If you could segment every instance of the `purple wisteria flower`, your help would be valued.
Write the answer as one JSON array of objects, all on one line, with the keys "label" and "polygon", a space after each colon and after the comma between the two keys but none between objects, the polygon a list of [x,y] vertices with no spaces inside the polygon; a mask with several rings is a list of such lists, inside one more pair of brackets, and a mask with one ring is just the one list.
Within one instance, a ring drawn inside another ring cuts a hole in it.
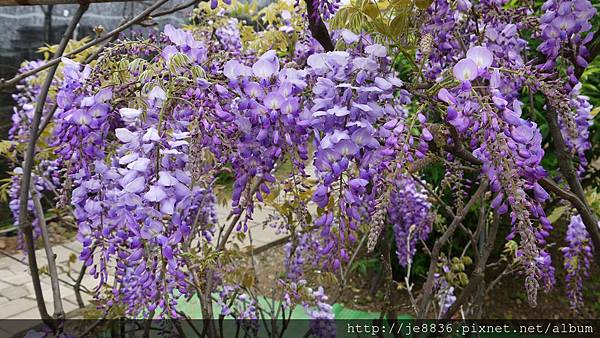
[{"label": "purple wisteria flower", "polygon": [[[535,305],[537,289],[541,286],[547,291],[554,285],[554,270],[550,262],[550,257],[544,247],[552,226],[544,214],[542,204],[550,197],[536,181],[547,175],[540,164],[544,154],[541,134],[536,124],[523,118],[521,108],[523,104],[518,99],[526,81],[517,73],[523,69],[523,59],[519,55],[527,44],[518,34],[528,26],[512,24],[510,15],[492,15],[494,3],[482,2],[474,9],[464,4],[458,7],[458,11],[464,11],[467,7],[482,13],[481,24],[486,25],[486,37],[479,41],[480,45],[468,45],[466,55],[458,55],[466,41],[459,41],[460,35],[448,35],[454,30],[460,30],[461,16],[456,14],[442,1],[438,1],[429,11],[436,11],[431,23],[425,24],[424,31],[434,36],[442,36],[443,45],[430,55],[425,67],[430,70],[428,74],[430,81],[439,81],[442,69],[453,67],[453,77],[463,83],[458,87],[439,90],[437,97],[446,107],[446,122],[456,130],[461,138],[470,140],[469,145],[474,156],[483,163],[483,171],[490,181],[491,188],[495,195],[491,205],[500,213],[509,212],[514,226],[508,240],[519,234],[521,248],[520,257],[525,268],[527,289],[530,302]],[[540,226],[534,226],[532,219],[538,219]],[[510,71],[492,68],[494,64]],[[447,50],[448,55],[441,54],[439,50]],[[477,89],[470,83],[477,80]]]},{"label": "purple wisteria flower", "polygon": [[456,79],[463,82],[468,82],[473,80],[477,78],[478,74],[478,66],[476,62],[469,58],[467,58],[459,61],[453,68],[453,74]]},{"label": "purple wisteria flower", "polygon": [[396,255],[401,266],[405,267],[411,262],[420,241],[426,241],[432,229],[433,216],[431,212],[431,204],[422,188],[410,177],[398,177],[394,180],[395,188],[391,194],[388,209],[388,217],[389,221],[393,226],[396,245]]},{"label": "purple wisteria flower", "polygon": [[589,277],[590,269],[590,263],[593,258],[593,247],[587,231],[583,223],[580,214],[572,216],[567,230],[566,239],[568,246],[561,248],[564,258],[564,267],[566,271],[567,293],[571,308],[576,311],[580,309],[583,305],[583,280]]},{"label": "purple wisteria flower", "polygon": [[541,24],[540,26],[542,43],[538,47],[538,51],[546,55],[546,62],[540,67],[544,70],[551,70],[555,67],[557,60],[561,55],[566,47],[572,50],[575,56],[576,64],[582,67],[587,67],[588,63],[586,59],[590,54],[586,46],[593,38],[593,33],[588,33],[584,36],[585,33],[590,31],[592,27],[590,20],[596,15],[597,11],[589,0],[575,0],[571,1],[559,0],[548,0],[543,5],[541,10],[545,13],[541,18]]}]

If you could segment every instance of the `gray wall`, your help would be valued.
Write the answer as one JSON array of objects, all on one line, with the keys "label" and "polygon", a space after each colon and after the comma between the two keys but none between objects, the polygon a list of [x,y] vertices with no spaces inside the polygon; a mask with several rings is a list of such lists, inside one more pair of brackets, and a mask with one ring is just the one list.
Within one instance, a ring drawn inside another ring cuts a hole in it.
[{"label": "gray wall", "polygon": [[[44,13],[41,6],[15,6],[11,7],[0,7],[0,78],[15,72],[16,68],[23,59],[30,59],[36,56],[35,50],[44,44]],[[78,28],[79,37],[90,34],[93,27],[101,25],[108,30],[114,28],[126,17],[132,17],[150,5],[153,1],[135,1],[135,2],[91,4],[89,9],[84,15]],[[53,37],[50,42],[55,44],[59,39],[68,23],[77,9],[77,5],[54,5],[52,13]],[[167,23],[180,24],[185,22],[185,16],[189,9],[167,16],[158,18],[157,21],[161,26]],[[187,1],[185,0],[171,0],[168,4],[162,6],[165,9]]]},{"label": "gray wall", "polygon": [[[77,9],[78,5],[54,5],[52,12],[52,27],[50,41],[46,41],[44,9],[48,6],[22,6],[0,7],[0,78],[8,79],[14,76],[22,61],[42,58],[40,54],[36,52],[38,48],[47,43],[57,44],[69,22]],[[94,34],[92,28],[101,24],[107,32],[120,24],[125,17],[130,18],[136,15],[155,2],[153,1],[133,1],[131,2],[90,4],[89,8],[81,20],[76,32],[76,38]],[[12,112],[11,88],[0,90],[0,138],[5,138],[10,122],[9,116]],[[160,27],[168,23],[181,24],[186,22],[186,16],[191,12],[190,8],[165,16],[155,19]],[[159,11],[187,2],[187,0],[171,0],[166,4],[162,6]]]}]

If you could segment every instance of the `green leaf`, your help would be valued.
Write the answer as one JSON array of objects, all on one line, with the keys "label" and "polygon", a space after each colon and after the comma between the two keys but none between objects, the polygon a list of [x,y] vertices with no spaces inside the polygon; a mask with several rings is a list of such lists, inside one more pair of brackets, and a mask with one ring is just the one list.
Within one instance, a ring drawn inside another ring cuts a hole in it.
[{"label": "green leaf", "polygon": [[547,217],[550,222],[553,223],[557,222],[567,209],[567,207],[563,206],[558,206],[560,207],[556,207]]}]

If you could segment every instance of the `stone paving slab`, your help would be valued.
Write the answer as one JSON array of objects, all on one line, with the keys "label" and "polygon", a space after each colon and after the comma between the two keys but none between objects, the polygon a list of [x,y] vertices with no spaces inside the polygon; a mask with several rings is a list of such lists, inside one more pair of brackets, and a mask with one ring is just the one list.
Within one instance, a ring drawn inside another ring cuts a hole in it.
[{"label": "stone paving slab", "polygon": [[[13,300],[3,304],[0,308],[0,318],[6,319],[7,318],[11,318],[18,314],[37,307],[35,300],[27,298],[18,298],[20,299]],[[38,315],[39,318],[39,312]]]},{"label": "stone paving slab", "polygon": [[277,233],[275,229],[268,226],[266,228],[262,225],[255,225],[249,229],[249,233],[252,238],[252,241],[255,247],[257,247],[265,245],[278,240],[285,237],[287,235],[284,233]]},{"label": "stone paving slab", "polygon": [[[2,281],[6,283],[10,284],[14,286],[19,286],[31,282],[31,278],[28,272],[29,271],[26,271],[19,275],[13,275],[6,277],[2,276]],[[16,263],[14,264],[18,264],[20,263]]]},{"label": "stone paving slab", "polygon": [[[6,283],[2,281],[0,281],[0,289],[3,289],[10,286],[11,284]],[[0,272],[1,274],[1,269]]]},{"label": "stone paving slab", "polygon": [[[26,263],[28,259],[22,254],[15,255],[19,261],[0,255],[0,305],[0,319],[10,318],[29,319],[39,319],[39,314],[35,300],[35,295]],[[53,250],[55,254],[61,281],[61,295],[65,312],[69,312],[78,308],[74,290],[72,286],[79,273],[82,263],[78,259],[73,263],[68,263],[72,254],[78,255],[82,247],[81,243],[74,241],[54,246]],[[276,234],[274,229],[263,225],[270,211],[268,208],[261,209],[257,208],[249,225],[248,231],[245,237],[241,242],[232,234],[228,243],[236,242],[243,249],[251,244],[255,249],[281,239],[287,235],[286,233]],[[52,295],[52,290],[49,276],[43,274],[40,278],[45,301],[49,312],[53,312]],[[231,209],[227,206],[217,206],[217,216],[221,224],[229,224],[229,220],[226,220]],[[92,292],[97,285],[97,281],[87,274],[82,281],[82,285]],[[44,250],[40,249],[36,251],[39,267],[45,267],[47,263]],[[87,303],[94,298],[85,292],[81,292],[82,299]],[[0,330],[0,338],[5,336]]]},{"label": "stone paving slab", "polygon": [[[44,282],[40,283],[41,284],[42,292],[43,294],[45,299],[47,299],[52,296],[52,289],[49,278],[48,279],[48,280]],[[26,289],[27,293],[27,296],[32,299],[35,299],[34,294],[35,296],[35,290],[34,292],[33,284],[30,282],[22,286]],[[62,286],[61,288],[61,292],[63,290]]]},{"label": "stone paving slab", "polygon": [[[84,303],[89,303],[92,299],[93,301],[93,296],[83,292],[81,292],[81,297]],[[71,303],[76,304],[77,304],[77,299],[74,293],[73,294],[65,296],[64,299],[65,300]]]},{"label": "stone paving slab", "polygon": [[53,251],[56,257],[56,262],[57,264],[64,263],[68,261],[72,255],[75,255],[76,259],[78,259],[78,254],[74,252],[71,249],[61,245],[58,245],[53,247]]},{"label": "stone paving slab", "polygon": [[22,286],[11,286],[0,290],[0,296],[7,298],[11,301],[14,300],[27,296],[29,293],[27,289],[24,285],[20,285]]}]

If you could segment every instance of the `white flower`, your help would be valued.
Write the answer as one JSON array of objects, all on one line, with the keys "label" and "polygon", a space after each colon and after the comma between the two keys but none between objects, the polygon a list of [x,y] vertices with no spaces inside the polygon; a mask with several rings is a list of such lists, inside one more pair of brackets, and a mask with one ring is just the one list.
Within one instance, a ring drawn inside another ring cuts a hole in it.
[{"label": "white flower", "polygon": [[116,136],[120,141],[124,143],[128,143],[132,141],[138,137],[138,133],[132,132],[125,128],[116,128],[115,131]]},{"label": "white flower", "polygon": [[136,119],[137,118],[141,115],[141,111],[131,108],[121,108],[119,111],[121,117],[127,121],[131,121]]},{"label": "white flower", "polygon": [[159,202],[168,196],[166,194],[161,187],[154,185],[150,187],[149,191],[144,194],[144,198],[149,201],[152,202]]}]

